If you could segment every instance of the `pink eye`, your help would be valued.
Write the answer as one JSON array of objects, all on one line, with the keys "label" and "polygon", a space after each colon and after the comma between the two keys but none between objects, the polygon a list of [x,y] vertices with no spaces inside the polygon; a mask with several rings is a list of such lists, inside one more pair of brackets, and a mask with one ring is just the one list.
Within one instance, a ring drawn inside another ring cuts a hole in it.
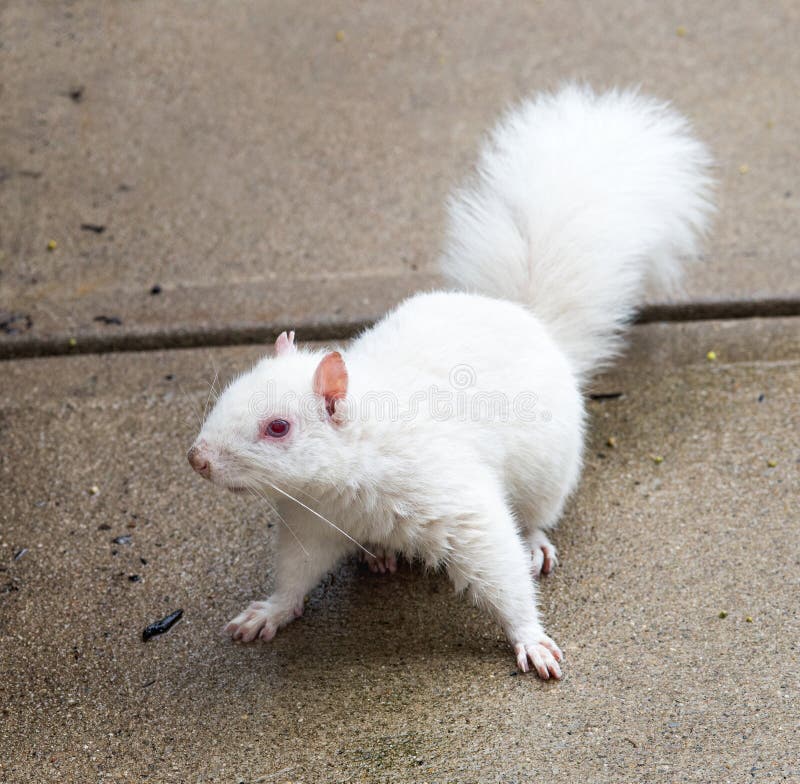
[{"label": "pink eye", "polygon": [[276,419],[269,422],[266,426],[265,431],[265,435],[274,438],[281,438],[288,434],[290,427],[290,423],[283,419]]}]

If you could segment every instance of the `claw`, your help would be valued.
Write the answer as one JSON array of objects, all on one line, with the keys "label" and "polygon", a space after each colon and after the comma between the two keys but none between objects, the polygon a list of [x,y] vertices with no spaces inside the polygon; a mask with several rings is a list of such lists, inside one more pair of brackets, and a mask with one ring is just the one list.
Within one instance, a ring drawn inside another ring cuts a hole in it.
[{"label": "claw", "polygon": [[274,638],[279,628],[301,615],[303,611],[302,601],[293,605],[287,605],[282,602],[253,602],[224,627],[224,632],[229,635],[233,640],[247,643],[257,639],[267,642]]},{"label": "claw", "polygon": [[558,662],[563,661],[563,654],[558,645],[550,638],[545,635],[540,641],[539,644],[545,647],[553,656]]},{"label": "claw", "polygon": [[375,555],[362,554],[362,560],[365,562],[372,573],[395,573],[397,570],[397,559],[396,555],[380,548],[375,548]]},{"label": "claw", "polygon": [[531,556],[532,572],[535,577],[543,575],[548,575],[555,569],[558,564],[557,552],[555,548],[546,536],[543,531],[538,530],[530,537]]},{"label": "claw", "polygon": [[552,678],[558,680],[562,679],[562,672],[558,662],[563,660],[563,654],[555,643],[545,634],[535,643],[525,643],[519,642],[514,645],[517,664],[521,672],[529,672],[531,663],[539,677],[546,681]]},{"label": "claw", "polygon": [[271,641],[275,636],[277,631],[274,627],[269,625],[265,625],[259,634],[259,638],[264,641],[267,642]]},{"label": "claw", "polygon": [[526,673],[529,671],[528,660],[524,645],[519,643],[514,646],[515,649],[517,665],[521,672]]}]

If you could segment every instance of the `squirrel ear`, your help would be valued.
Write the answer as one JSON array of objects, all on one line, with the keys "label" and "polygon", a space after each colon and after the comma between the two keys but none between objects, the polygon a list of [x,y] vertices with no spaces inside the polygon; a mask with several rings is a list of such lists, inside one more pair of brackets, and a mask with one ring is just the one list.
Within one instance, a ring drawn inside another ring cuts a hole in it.
[{"label": "squirrel ear", "polygon": [[279,356],[289,353],[296,352],[296,347],[294,343],[295,332],[291,331],[287,334],[285,330],[278,337],[275,342],[275,353]]},{"label": "squirrel ear", "polygon": [[320,362],[314,374],[313,383],[314,392],[325,400],[326,409],[330,417],[335,421],[341,420],[341,415],[337,418],[337,402],[345,399],[347,391],[348,375],[344,361],[339,352],[334,351],[326,355]]}]

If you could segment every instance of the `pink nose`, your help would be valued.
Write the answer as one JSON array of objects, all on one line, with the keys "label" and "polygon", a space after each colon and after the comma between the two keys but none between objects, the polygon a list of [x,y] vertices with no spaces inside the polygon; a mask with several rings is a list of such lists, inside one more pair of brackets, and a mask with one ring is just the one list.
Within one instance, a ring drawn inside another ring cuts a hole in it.
[{"label": "pink nose", "polygon": [[188,452],[188,460],[193,469],[199,474],[205,478],[209,478],[211,470],[209,461],[205,451],[195,444]]}]

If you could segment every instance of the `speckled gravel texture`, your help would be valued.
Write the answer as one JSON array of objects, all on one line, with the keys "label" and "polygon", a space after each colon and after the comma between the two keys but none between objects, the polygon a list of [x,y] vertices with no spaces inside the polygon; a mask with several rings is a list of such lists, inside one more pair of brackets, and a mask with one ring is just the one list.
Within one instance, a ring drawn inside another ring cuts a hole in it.
[{"label": "speckled gravel texture", "polygon": [[[566,652],[565,680],[557,685],[517,674],[510,652],[494,624],[453,594],[445,578],[405,566],[394,576],[377,576],[349,561],[311,595],[305,616],[267,645],[233,645],[219,628],[250,599],[263,596],[270,582],[272,521],[260,503],[217,491],[192,474],[185,460],[216,367],[224,379],[258,355],[257,349],[197,350],[4,362],[0,376],[0,782],[577,782],[723,782],[800,780],[797,696],[800,692],[798,482],[800,467],[800,331],[796,320],[640,326],[626,359],[595,383],[594,393],[623,395],[590,402],[591,426],[583,482],[555,536],[562,566],[542,584],[542,603],[549,630]],[[185,617],[164,635],[143,643],[143,627],[180,607]]]},{"label": "speckled gravel texture", "polygon": [[[0,310],[33,318],[15,322],[23,334],[0,333],[0,350],[33,337],[61,341],[132,334],[212,330],[224,325],[278,328],[376,317],[405,292],[430,285],[443,235],[445,195],[470,170],[481,137],[510,102],[572,77],[599,86],[634,85],[670,101],[689,116],[716,156],[721,211],[704,260],[690,273],[687,300],[800,297],[800,261],[795,240],[800,230],[800,107],[796,97],[800,67],[800,3],[792,0],[718,0],[655,2],[651,0],[485,0],[457,3],[440,0],[287,2],[283,0],[146,0],[98,3],[91,0],[10,0],[0,5],[2,72],[0,184]],[[93,320],[98,316],[119,317],[123,326]],[[82,228],[86,223],[106,227],[102,233]]]}]

